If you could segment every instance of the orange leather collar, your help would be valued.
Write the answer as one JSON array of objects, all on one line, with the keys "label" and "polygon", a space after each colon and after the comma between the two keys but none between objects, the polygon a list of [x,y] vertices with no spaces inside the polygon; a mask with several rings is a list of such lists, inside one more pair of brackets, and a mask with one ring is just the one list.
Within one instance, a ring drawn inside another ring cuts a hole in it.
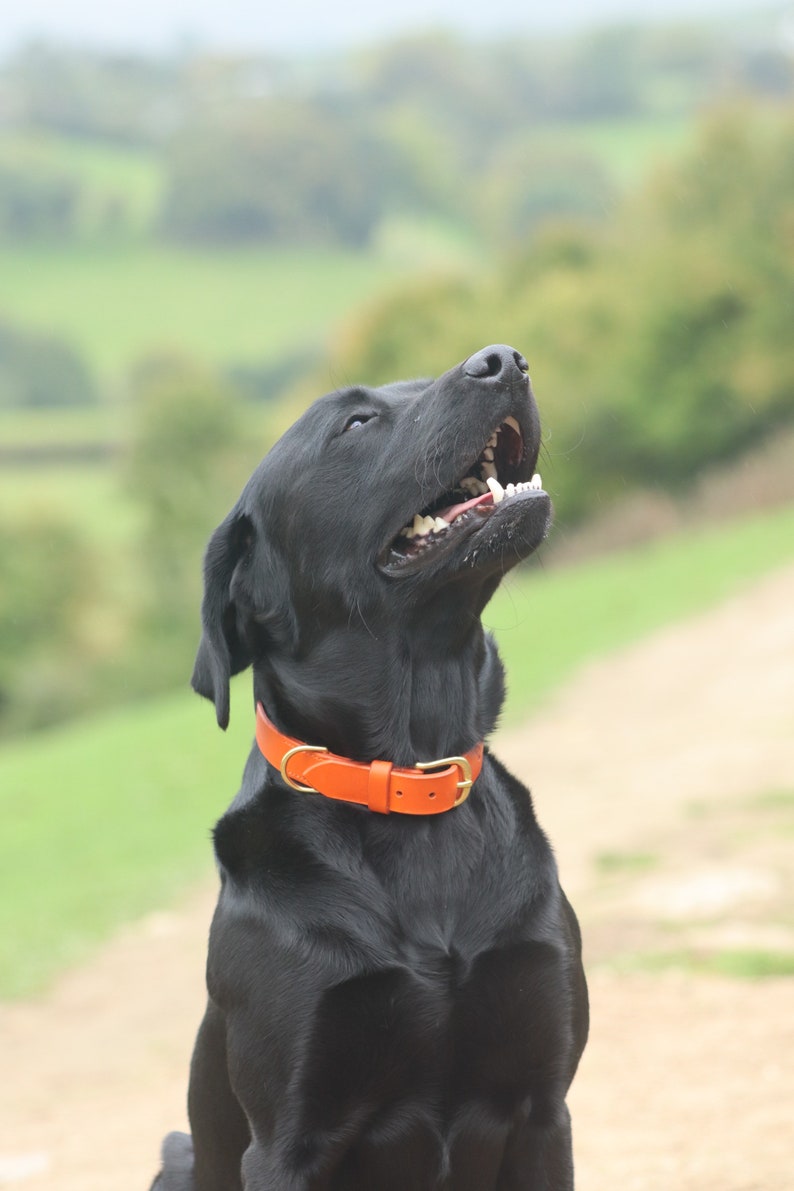
[{"label": "orange leather collar", "polygon": [[383,813],[397,812],[415,815],[426,815],[442,813],[464,802],[482,767],[483,742],[462,756],[444,758],[434,762],[421,764],[412,769],[394,767],[391,762],[376,760],[370,763],[357,762],[331,753],[323,747],[309,745],[281,733],[267,717],[261,704],[256,705],[256,739],[261,752],[292,788],[309,793],[319,793],[333,799],[367,806],[372,811]]}]

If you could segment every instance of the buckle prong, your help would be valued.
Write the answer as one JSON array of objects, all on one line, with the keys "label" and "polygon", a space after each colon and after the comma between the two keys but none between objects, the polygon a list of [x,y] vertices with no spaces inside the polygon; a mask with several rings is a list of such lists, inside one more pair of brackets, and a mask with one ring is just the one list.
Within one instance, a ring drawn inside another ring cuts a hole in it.
[{"label": "buckle prong", "polygon": [[463,780],[457,783],[457,788],[461,791],[452,806],[456,807],[462,804],[468,798],[473,782],[471,766],[467,758],[463,756],[453,756],[426,763],[416,763],[416,768],[425,771],[455,765],[459,767]]}]

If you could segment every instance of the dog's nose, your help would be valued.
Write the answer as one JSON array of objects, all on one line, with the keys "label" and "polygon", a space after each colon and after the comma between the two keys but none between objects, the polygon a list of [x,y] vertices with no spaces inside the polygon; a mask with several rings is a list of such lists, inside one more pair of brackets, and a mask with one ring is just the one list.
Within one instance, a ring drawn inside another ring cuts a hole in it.
[{"label": "dog's nose", "polygon": [[528,374],[528,364],[525,358],[517,351],[508,345],[498,344],[485,347],[467,359],[461,367],[465,375],[480,379],[508,379],[511,372],[517,371],[525,376]]}]

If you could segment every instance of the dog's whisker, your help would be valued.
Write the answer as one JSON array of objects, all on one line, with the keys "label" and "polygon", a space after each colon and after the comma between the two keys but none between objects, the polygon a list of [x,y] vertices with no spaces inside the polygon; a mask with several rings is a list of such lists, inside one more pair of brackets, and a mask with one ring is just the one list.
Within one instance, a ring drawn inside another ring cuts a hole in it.
[{"label": "dog's whisker", "polygon": [[356,599],[354,605],[355,612],[369,635],[375,640],[377,640],[377,635],[372,630],[368,624],[360,605],[359,599]]}]

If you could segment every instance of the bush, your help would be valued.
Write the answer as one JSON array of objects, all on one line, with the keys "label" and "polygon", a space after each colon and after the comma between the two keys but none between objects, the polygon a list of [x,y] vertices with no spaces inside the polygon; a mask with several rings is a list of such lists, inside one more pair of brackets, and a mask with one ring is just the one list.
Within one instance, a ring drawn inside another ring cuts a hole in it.
[{"label": "bush", "polygon": [[73,691],[82,687],[84,662],[81,656],[82,634],[96,595],[94,560],[89,550],[72,526],[52,515],[32,514],[14,520],[0,519],[0,724],[3,728],[46,724],[59,718]]},{"label": "bush", "polygon": [[527,355],[544,425],[543,473],[562,520],[594,512],[631,487],[656,486],[675,490],[692,481],[704,468],[728,461],[794,421],[794,369],[790,324],[794,295],[794,245],[790,198],[794,185],[794,120],[747,108],[730,108],[707,121],[692,152],[653,179],[641,194],[622,204],[605,227],[545,224],[522,250],[487,278],[438,280],[406,287],[360,316],[338,340],[332,371],[365,383],[379,383],[401,375],[438,374],[489,342],[512,342]]},{"label": "bush", "polygon": [[73,349],[56,339],[15,328],[0,322],[0,407],[50,407],[95,404],[98,399],[97,387],[86,365]]},{"label": "bush", "polygon": [[0,159],[0,239],[11,241],[45,238],[50,239],[63,239],[75,234],[82,191],[74,177],[57,169],[34,167],[22,160]]}]

